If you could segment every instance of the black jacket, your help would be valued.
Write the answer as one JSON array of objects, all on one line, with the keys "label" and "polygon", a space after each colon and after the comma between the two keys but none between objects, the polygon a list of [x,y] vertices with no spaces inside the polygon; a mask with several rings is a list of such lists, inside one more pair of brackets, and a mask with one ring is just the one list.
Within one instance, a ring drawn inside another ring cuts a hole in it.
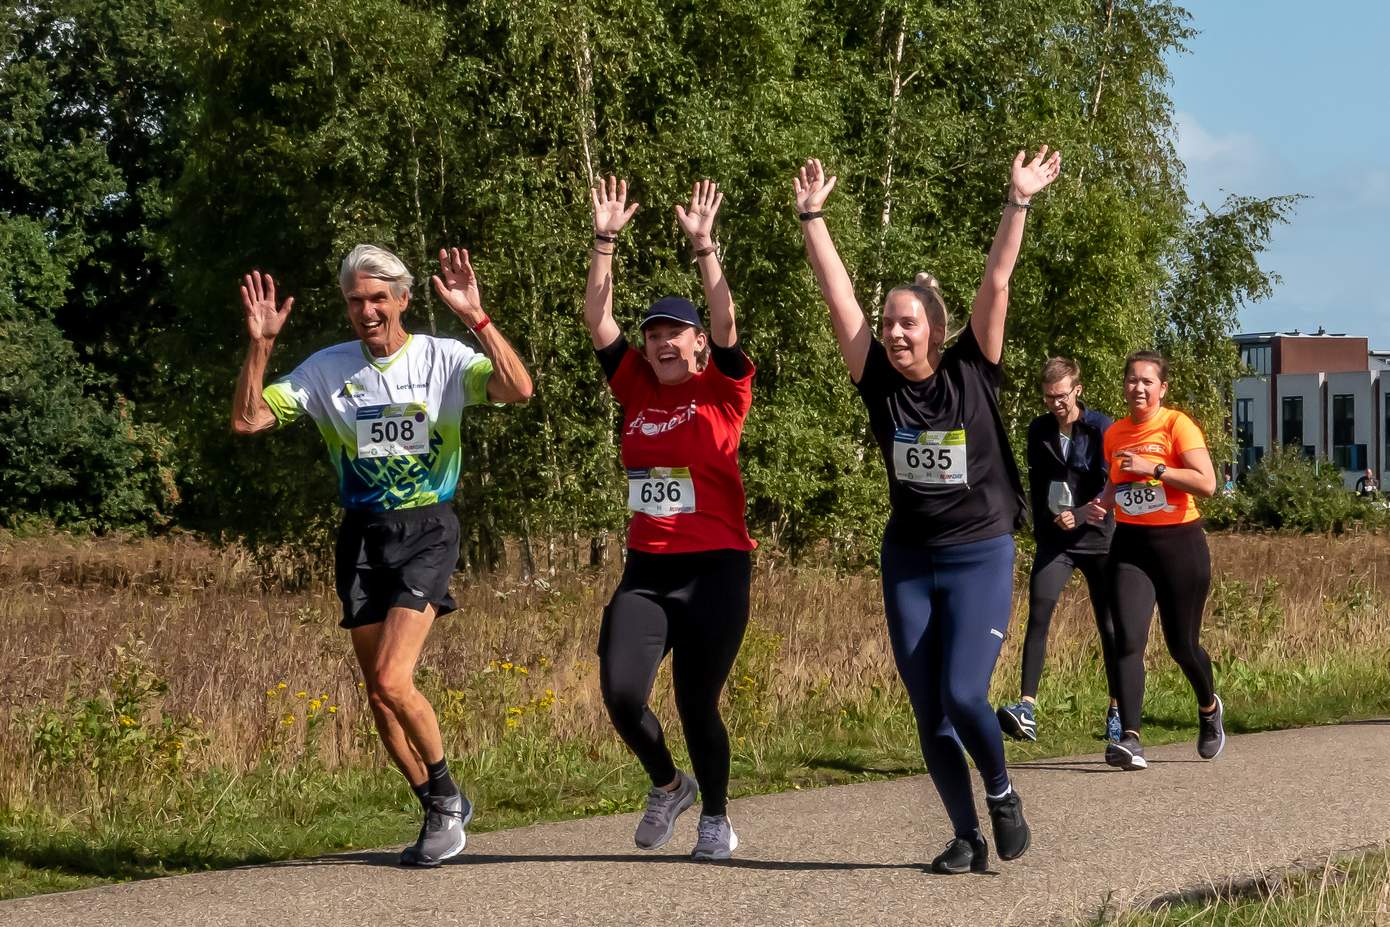
[{"label": "black jacket", "polygon": [[1108,549],[1114,526],[1113,515],[1108,516],[1103,526],[1083,523],[1067,532],[1056,525],[1049,503],[1049,489],[1054,482],[1065,482],[1070,489],[1073,508],[1083,505],[1103,493],[1108,479],[1108,462],[1104,454],[1103,434],[1112,423],[1110,418],[1079,403],[1082,415],[1072,426],[1071,444],[1066,459],[1062,457],[1059,428],[1056,418],[1050,413],[1041,415],[1030,423],[1027,434],[1027,458],[1034,529],[1039,548],[1080,552],[1101,552]]}]

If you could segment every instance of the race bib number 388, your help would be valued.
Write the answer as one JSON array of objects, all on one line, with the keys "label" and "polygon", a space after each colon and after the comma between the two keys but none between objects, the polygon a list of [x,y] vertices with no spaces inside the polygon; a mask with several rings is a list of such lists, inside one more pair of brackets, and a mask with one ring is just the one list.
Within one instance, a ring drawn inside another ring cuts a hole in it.
[{"label": "race bib number 388", "polygon": [[376,458],[426,454],[429,449],[429,425],[426,407],[423,403],[366,406],[356,411],[357,458]]},{"label": "race bib number 388", "polygon": [[656,517],[663,517],[696,512],[696,501],[694,484],[689,468],[658,467],[647,469],[627,469],[629,487],[628,508],[632,511]]},{"label": "race bib number 388", "polygon": [[963,429],[947,431],[921,431],[899,428],[895,433],[893,449],[894,473],[898,481],[937,486],[964,486],[968,480],[966,435]]},{"label": "race bib number 388", "polygon": [[1168,506],[1165,487],[1160,481],[1135,481],[1122,484],[1116,488],[1115,501],[1120,510],[1127,515],[1140,516],[1165,510]]}]

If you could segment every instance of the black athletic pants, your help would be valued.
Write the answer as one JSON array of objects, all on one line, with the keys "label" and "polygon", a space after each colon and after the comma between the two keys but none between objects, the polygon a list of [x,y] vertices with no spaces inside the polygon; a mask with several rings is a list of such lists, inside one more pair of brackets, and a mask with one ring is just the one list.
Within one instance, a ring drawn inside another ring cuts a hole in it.
[{"label": "black athletic pants", "polygon": [[730,761],[729,739],[719,711],[719,698],[739,650],[749,618],[750,555],[747,551],[726,550],[681,554],[651,554],[630,550],[620,583],[605,611],[599,637],[600,679],[604,701],[617,732],[641,762],[654,785],[667,785],[677,773],[659,722],[647,704],[660,663],[668,651],[672,654],[672,682],[676,703],[706,815],[723,815],[726,809]]},{"label": "black athletic pants", "polygon": [[1102,656],[1110,698],[1118,700],[1119,691],[1116,667],[1117,649],[1116,634],[1109,596],[1106,552],[1070,552],[1039,547],[1035,556],[1030,577],[1030,593],[1029,612],[1022,661],[1021,695],[1036,699],[1041,678],[1051,620],[1061,593],[1075,570],[1080,569],[1086,582],[1099,634]]},{"label": "black athletic pants", "polygon": [[1163,633],[1170,653],[1191,683],[1199,708],[1213,703],[1215,695],[1211,660],[1198,641],[1202,619],[1211,581],[1210,551],[1200,520],[1180,525],[1144,526],[1121,523],[1117,525],[1109,557],[1111,600],[1116,620],[1121,721],[1124,729],[1139,732],[1145,679],[1144,652],[1156,603]]}]

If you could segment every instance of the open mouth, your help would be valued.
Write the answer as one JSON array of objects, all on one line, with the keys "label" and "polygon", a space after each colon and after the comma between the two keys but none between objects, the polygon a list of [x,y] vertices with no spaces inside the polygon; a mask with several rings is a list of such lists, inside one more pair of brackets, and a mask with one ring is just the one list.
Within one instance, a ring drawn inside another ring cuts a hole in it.
[{"label": "open mouth", "polygon": [[364,321],[362,324],[363,333],[368,335],[373,334],[380,330],[384,324],[380,321]]}]

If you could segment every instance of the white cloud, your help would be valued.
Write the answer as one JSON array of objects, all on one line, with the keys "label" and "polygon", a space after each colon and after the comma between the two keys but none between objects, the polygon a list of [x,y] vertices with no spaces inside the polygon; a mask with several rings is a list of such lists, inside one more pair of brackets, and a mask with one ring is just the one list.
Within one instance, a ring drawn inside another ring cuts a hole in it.
[{"label": "white cloud", "polygon": [[1214,206],[1224,198],[1222,191],[1264,196],[1272,165],[1270,153],[1252,134],[1242,131],[1223,133],[1204,127],[1191,112],[1178,111],[1175,116],[1177,153],[1187,168],[1189,194],[1194,201],[1205,201]]}]

